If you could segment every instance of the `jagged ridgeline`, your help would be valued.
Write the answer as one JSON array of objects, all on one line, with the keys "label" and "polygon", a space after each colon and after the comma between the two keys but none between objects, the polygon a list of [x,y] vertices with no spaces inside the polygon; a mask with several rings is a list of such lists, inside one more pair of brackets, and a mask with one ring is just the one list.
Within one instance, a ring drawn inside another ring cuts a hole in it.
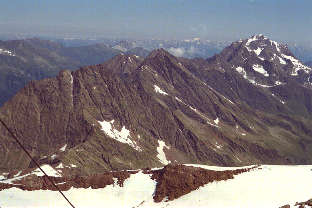
[{"label": "jagged ridgeline", "polygon": [[[168,163],[193,163],[230,166],[262,163],[271,164],[306,164],[312,162],[312,134],[311,129],[312,95],[310,79],[311,69],[299,62],[287,48],[261,35],[257,35],[249,39],[235,42],[220,53],[207,60],[178,58],[161,49],[155,50],[145,58],[133,55],[118,55],[103,64],[84,67],[72,72],[67,70],[61,71],[57,77],[30,82],[0,109],[1,117],[22,142],[25,147],[40,164],[62,165],[69,174],[88,174],[111,170],[135,169],[161,166]],[[0,170],[4,172],[35,167],[14,141],[6,130],[1,125]]]}]

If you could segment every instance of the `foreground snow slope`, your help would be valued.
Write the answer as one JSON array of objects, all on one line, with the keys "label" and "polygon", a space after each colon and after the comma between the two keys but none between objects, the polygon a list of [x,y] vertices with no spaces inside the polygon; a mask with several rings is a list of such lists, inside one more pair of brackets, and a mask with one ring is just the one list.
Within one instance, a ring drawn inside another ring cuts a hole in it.
[{"label": "foreground snow slope", "polygon": [[[124,187],[113,185],[108,186],[103,189],[71,189],[65,192],[66,195],[77,208],[90,207],[147,207],[173,207],[185,208],[198,207],[231,208],[261,208],[277,208],[288,203],[293,206],[295,202],[306,201],[312,197],[311,186],[312,188],[312,166],[279,166],[263,165],[258,168],[248,172],[237,175],[231,180],[215,182],[206,185],[173,201],[156,203],[153,200],[153,194],[156,186],[156,182],[150,179],[150,175],[144,174],[141,172],[134,174],[124,182]],[[49,207],[64,208],[68,206],[57,191],[24,191],[14,188],[0,191],[0,205],[2,208],[15,207]],[[200,167],[214,170],[235,169],[237,168],[224,168],[200,165]]]}]

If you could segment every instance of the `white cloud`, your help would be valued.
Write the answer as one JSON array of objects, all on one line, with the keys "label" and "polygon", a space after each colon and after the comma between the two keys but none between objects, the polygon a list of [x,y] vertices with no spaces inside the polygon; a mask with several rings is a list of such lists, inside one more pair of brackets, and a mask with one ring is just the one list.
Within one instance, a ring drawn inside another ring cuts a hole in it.
[{"label": "white cloud", "polygon": [[183,48],[174,48],[172,47],[168,49],[169,52],[175,56],[180,57],[182,57],[184,54],[185,53],[185,49]]},{"label": "white cloud", "polygon": [[192,55],[196,53],[197,51],[197,50],[194,46],[190,46],[192,47],[186,49],[184,48],[176,48],[172,47],[167,50],[172,54],[177,57],[181,57],[189,55]]}]

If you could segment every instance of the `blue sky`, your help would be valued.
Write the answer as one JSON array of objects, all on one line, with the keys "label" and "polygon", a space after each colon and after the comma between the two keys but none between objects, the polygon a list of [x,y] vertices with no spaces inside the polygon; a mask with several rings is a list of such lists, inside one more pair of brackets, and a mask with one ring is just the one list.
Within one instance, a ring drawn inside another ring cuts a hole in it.
[{"label": "blue sky", "polygon": [[253,34],[261,33],[277,40],[296,41],[312,41],[312,0],[306,0],[127,0],[41,0],[0,0],[0,32],[21,33],[31,33],[49,35],[110,37],[125,38],[149,38],[172,39],[181,39],[193,37],[198,37],[215,40],[234,40],[247,37]]}]

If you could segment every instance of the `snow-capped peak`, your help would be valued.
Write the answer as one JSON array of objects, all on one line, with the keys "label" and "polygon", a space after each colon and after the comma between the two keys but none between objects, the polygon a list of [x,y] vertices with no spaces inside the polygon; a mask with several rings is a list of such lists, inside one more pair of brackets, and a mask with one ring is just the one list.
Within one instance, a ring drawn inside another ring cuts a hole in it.
[{"label": "snow-capped peak", "polygon": [[283,57],[284,61],[285,59],[290,61],[292,63],[293,67],[293,71],[291,72],[291,76],[297,76],[299,70],[303,70],[304,72],[309,73],[312,69],[309,67],[303,64],[297,59],[295,57],[283,54],[280,55]]},{"label": "snow-capped peak", "polygon": [[[259,58],[256,64],[255,62],[254,65],[259,65],[260,62],[268,61],[278,65],[282,68],[287,65],[289,75],[294,76],[298,76],[298,71],[302,70],[308,74],[312,69],[310,67],[306,66],[297,59],[292,54],[288,49],[287,46],[282,45],[275,41],[271,40],[262,34],[257,34],[259,35],[255,35],[244,41],[244,46],[247,50],[251,56]],[[249,57],[244,57],[244,60],[248,58]],[[266,73],[264,76],[268,76]],[[243,42],[238,42],[241,43]]]},{"label": "snow-capped peak", "polygon": [[252,43],[251,42],[259,40],[264,40],[269,39],[267,37],[262,34],[256,34],[258,35],[254,35],[248,39],[247,38],[246,46],[248,46]]}]

